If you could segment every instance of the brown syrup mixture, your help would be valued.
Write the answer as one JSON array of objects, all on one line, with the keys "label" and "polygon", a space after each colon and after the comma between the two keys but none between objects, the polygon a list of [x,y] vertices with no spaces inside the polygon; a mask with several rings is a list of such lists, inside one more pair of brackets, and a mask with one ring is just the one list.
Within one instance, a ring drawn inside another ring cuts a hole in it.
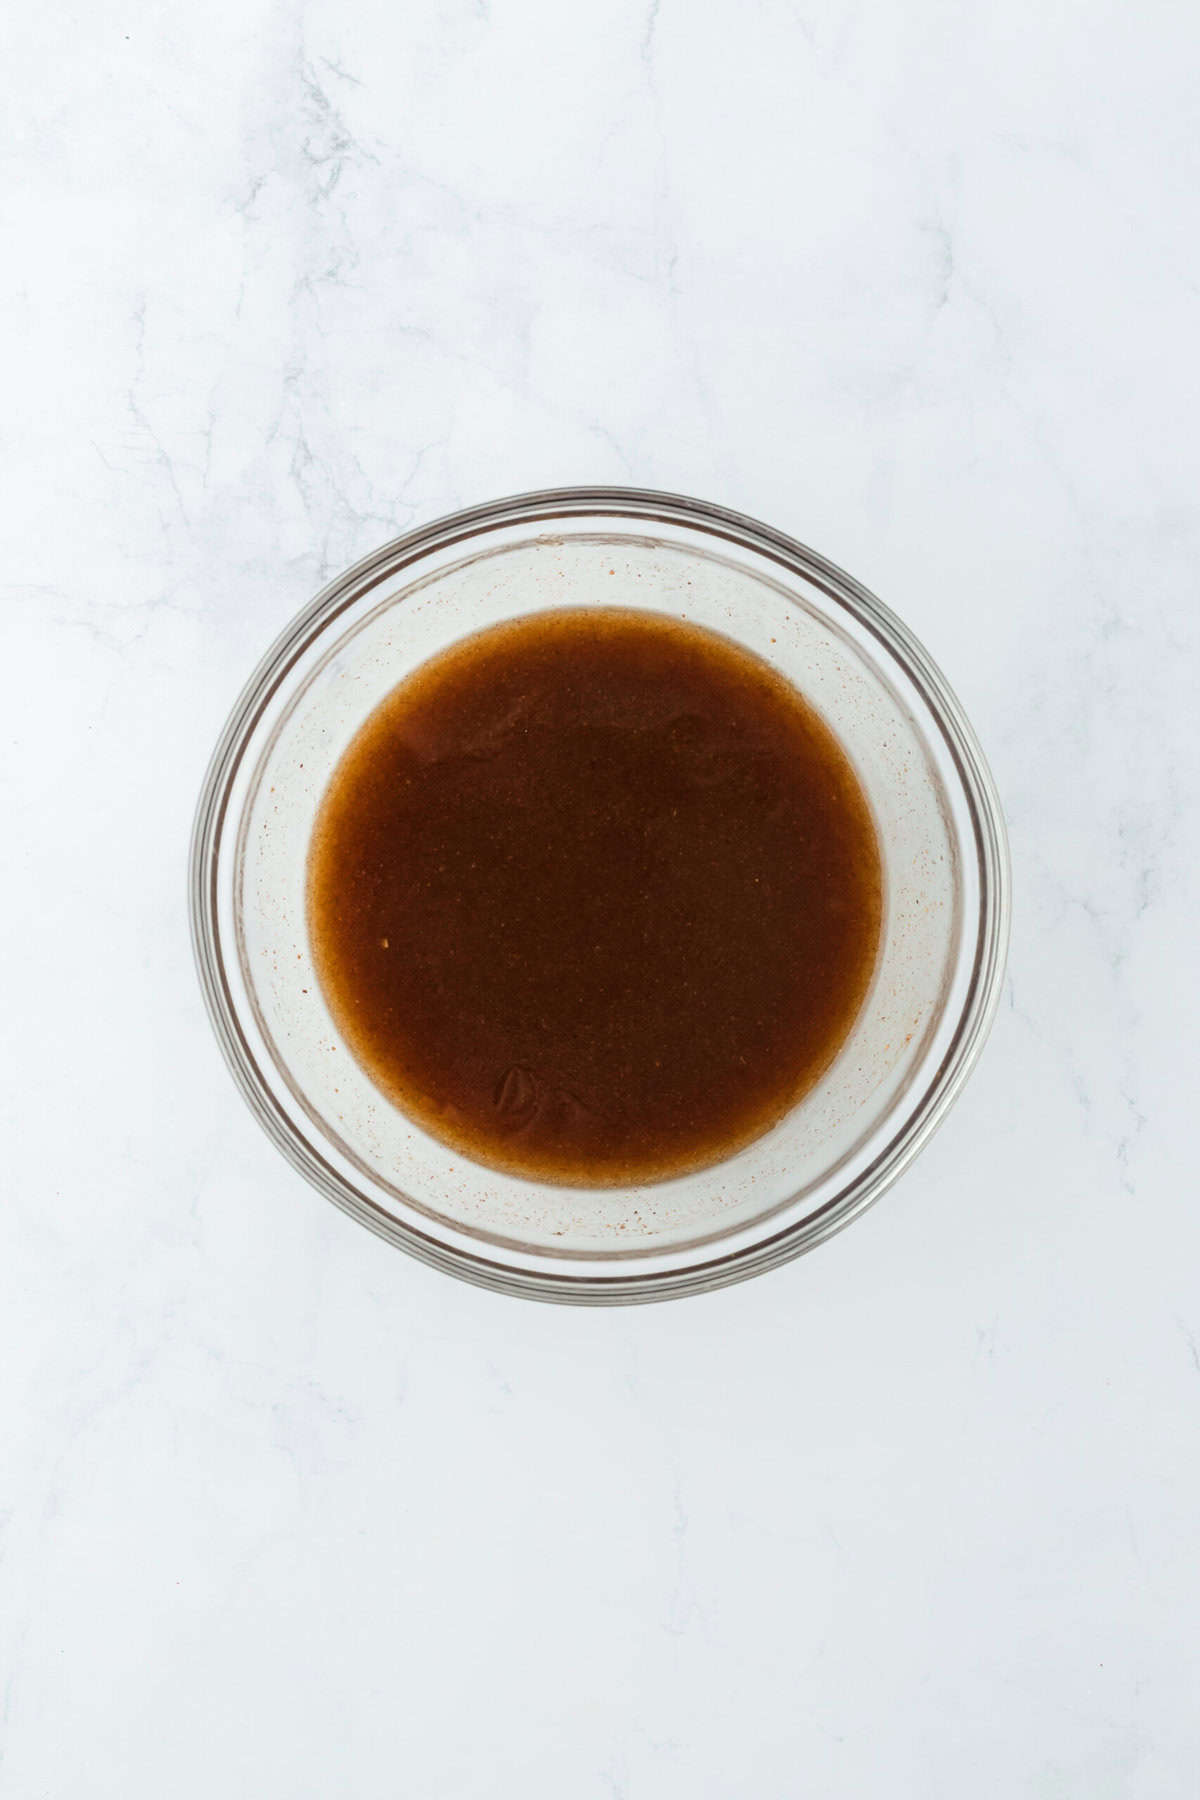
[{"label": "brown syrup mixture", "polygon": [[381,703],[344,755],[321,805],[308,863],[309,929],[322,989],[339,1028],[374,1083],[417,1123],[470,1158],[528,1177],[591,1185],[661,1178],[722,1159],[778,1121],[829,1065],[862,1003],[874,965],[881,920],[881,867],[875,832],[862,791],[837,740],[797,693],[758,659],[709,632],[637,611],[605,609],[541,614],[483,632],[433,659]]}]

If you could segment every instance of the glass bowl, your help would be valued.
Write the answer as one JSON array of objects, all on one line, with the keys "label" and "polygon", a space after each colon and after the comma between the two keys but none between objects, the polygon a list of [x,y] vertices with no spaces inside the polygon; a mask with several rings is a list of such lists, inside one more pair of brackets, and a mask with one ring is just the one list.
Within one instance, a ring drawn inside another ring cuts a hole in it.
[{"label": "glass bowl", "polygon": [[[221,1049],[253,1113],[290,1162],[322,1193],[386,1239],[442,1270],[508,1293],[579,1303],[619,1303],[679,1296],[757,1274],[815,1246],[867,1208],[908,1165],[945,1115],[977,1058],[998,1002],[1007,940],[1010,880],[1002,811],[981,751],[958,702],[926,652],[895,616],[853,579],[784,534],[712,504],[636,489],[593,488],[536,492],[464,511],[392,541],[332,582],[284,631],[250,678],[219,740],[203,786],[193,832],[189,881],[193,941],[202,988]],[[372,709],[398,681],[447,645],[489,624],[550,608],[629,605],[718,630],[775,666],[820,710],[848,753],[873,809],[884,864],[884,928],[873,983],[851,1032],[825,1075],[775,1128],[716,1166],[639,1187],[589,1189],[520,1180],[474,1163],[424,1132],[377,1091],[340,1038],[315,978],[305,923],[305,860],[316,810],[338,758]]]}]

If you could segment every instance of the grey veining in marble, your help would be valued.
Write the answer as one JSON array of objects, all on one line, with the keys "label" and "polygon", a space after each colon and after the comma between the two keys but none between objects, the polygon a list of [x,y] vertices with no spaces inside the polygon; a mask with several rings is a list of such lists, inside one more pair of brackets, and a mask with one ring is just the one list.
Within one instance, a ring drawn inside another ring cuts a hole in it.
[{"label": "grey veining in marble", "polygon": [[[1200,1198],[1196,1174],[1200,687],[1200,162],[1196,13],[1183,5],[859,5],[850,0],[565,5],[543,0],[218,0],[204,8],[46,4],[15,9],[5,60],[1,622],[5,1175],[0,1226],[0,1793],[91,1800],[384,1800],[791,1800],[798,1796],[1192,1800],[1200,1786]],[[955,683],[989,752],[1011,821],[1017,904],[1007,1000],[982,1063],[944,1131],[882,1206],[817,1254],[762,1281],[676,1306],[589,1315],[499,1300],[435,1276],[365,1234],[299,1183],[244,1112],[210,1039],[189,962],[182,876],[192,804],[212,742],[251,662],[326,576],[405,527],[494,494],[577,481],[638,482],[725,501],[793,532],[866,580],[915,627]]]}]

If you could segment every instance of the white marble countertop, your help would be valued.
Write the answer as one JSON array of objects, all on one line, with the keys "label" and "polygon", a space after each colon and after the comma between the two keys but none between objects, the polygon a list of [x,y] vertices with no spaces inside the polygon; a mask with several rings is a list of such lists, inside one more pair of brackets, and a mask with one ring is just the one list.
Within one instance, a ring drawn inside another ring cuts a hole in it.
[{"label": "white marble countertop", "polygon": [[[13,19],[6,69],[2,612],[6,1175],[0,1218],[0,1791],[13,1800],[376,1800],[823,1800],[1193,1799],[1200,1787],[1200,1198],[1195,1155],[1198,807],[1200,162],[1196,13],[1182,6],[858,6],[851,0],[566,5],[545,0],[219,0],[205,8],[48,2]],[[1011,821],[1016,911],[1007,997],[987,1052],[945,1130],[886,1201],[832,1244],[764,1280],[673,1306],[587,1313],[503,1300],[434,1275],[345,1219],[292,1175],[242,1107],[209,1034],[189,959],[182,875],[193,803],[212,742],[251,662],[328,574],[410,525],[496,494],[578,481],[639,482],[727,502],[792,532],[863,578],[914,626],[957,686],[990,756]]]}]

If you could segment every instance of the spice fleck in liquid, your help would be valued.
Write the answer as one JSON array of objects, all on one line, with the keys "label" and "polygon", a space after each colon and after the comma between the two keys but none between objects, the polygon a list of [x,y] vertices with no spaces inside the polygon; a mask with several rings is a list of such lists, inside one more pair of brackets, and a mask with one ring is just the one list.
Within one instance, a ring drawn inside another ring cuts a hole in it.
[{"label": "spice fleck in liquid", "polygon": [[636,610],[570,610],[526,617],[460,642],[401,683],[368,719],[340,762],[319,810],[308,866],[309,930],[321,986],[339,1029],[375,1085],[417,1123],[470,1158],[527,1177],[591,1186],[662,1178],[722,1159],[775,1124],[825,1071],[845,1038],[869,986],[881,927],[881,863],[869,807],[843,750],[817,714],[768,665],[713,633]]}]

